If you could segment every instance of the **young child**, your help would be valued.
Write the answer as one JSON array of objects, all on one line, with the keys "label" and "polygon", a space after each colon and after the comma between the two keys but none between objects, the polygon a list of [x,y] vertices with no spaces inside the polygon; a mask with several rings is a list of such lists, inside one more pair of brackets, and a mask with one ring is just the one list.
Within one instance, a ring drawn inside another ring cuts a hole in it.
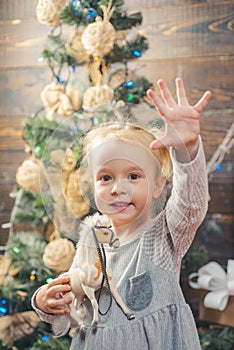
[{"label": "young child", "polygon": [[[92,331],[90,314],[92,310],[88,301],[84,301],[88,312],[85,317],[86,337],[81,337],[78,327],[72,339],[71,350],[85,349],[132,350],[195,350],[200,349],[199,341],[192,313],[185,301],[178,283],[178,277],[181,260],[191,244],[195,234],[206,213],[208,200],[208,191],[205,159],[201,143],[199,121],[200,114],[211,97],[211,93],[207,91],[195,106],[190,106],[187,100],[182,78],[176,78],[176,84],[178,103],[174,100],[164,80],[159,80],[158,84],[163,100],[150,89],[147,94],[167,123],[165,136],[159,140],[150,132],[132,124],[116,123],[107,123],[99,126],[87,134],[84,145],[85,153],[92,176],[92,187],[96,206],[106,219],[108,216],[113,229],[120,241],[120,247],[116,250],[106,248],[107,261],[111,268],[117,288],[126,305],[135,315],[135,320],[128,320],[114,301],[107,315],[100,316],[96,331]],[[69,277],[62,276],[43,286],[35,293],[32,303],[34,308],[43,320],[54,325],[55,336],[60,336],[66,333],[72,323],[69,314],[69,305],[72,300],[68,295],[58,296],[71,290]],[[159,196],[171,171],[171,162],[173,171],[173,186],[171,195],[165,207],[158,215],[154,215],[154,204]],[[102,293],[100,302],[104,310],[108,307],[109,299],[108,294]],[[71,269],[76,267],[76,256]],[[55,331],[58,324],[59,331]]]}]

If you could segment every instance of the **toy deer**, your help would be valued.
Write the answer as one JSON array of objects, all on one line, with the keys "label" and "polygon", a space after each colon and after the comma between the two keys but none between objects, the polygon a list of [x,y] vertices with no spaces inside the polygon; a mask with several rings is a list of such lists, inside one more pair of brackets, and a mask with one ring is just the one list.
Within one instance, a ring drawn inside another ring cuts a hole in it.
[{"label": "toy deer", "polygon": [[[73,300],[69,306],[70,308],[70,316],[77,322],[80,327],[80,330],[84,332],[84,327],[82,324],[82,319],[84,316],[85,310],[82,304],[85,295],[89,298],[93,308],[93,313],[92,326],[95,328],[98,323],[98,303],[95,296],[95,291],[101,288],[101,290],[104,284],[109,290],[110,296],[114,298],[117,303],[129,320],[135,319],[135,317],[126,306],[118,292],[113,279],[112,272],[104,260],[101,250],[100,244],[108,243],[110,247],[117,248],[119,247],[119,240],[111,229],[112,228],[102,225],[98,219],[95,224],[92,223],[95,216],[89,217],[82,226],[79,242],[77,246],[76,263],[78,267],[65,273],[70,277],[71,292],[69,293]],[[109,307],[108,312],[111,306],[111,301]]]}]

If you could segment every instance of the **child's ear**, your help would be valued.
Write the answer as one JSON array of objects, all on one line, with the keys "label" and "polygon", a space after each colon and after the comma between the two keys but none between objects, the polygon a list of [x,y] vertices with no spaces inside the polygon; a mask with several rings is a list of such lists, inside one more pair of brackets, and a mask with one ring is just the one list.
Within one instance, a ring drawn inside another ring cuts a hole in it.
[{"label": "child's ear", "polygon": [[160,195],[161,194],[166,182],[166,177],[160,177],[160,179],[159,177],[155,183],[155,186],[153,196],[154,199],[157,199]]}]

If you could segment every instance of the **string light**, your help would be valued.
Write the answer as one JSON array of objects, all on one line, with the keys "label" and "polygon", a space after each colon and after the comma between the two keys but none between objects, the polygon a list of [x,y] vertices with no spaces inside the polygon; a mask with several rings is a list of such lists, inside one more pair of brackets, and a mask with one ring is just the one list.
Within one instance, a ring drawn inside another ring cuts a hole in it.
[{"label": "string light", "polygon": [[80,7],[81,9],[81,2],[78,0],[73,0],[72,2],[72,6],[75,14],[78,14],[79,12]]},{"label": "string light", "polygon": [[15,246],[16,247],[12,247],[14,248],[12,249],[14,253],[19,254],[20,253],[20,249],[19,248]]},{"label": "string light", "polygon": [[140,51],[136,50],[134,50],[133,53],[134,56],[137,57],[141,57],[141,55],[142,55]]},{"label": "string light", "polygon": [[40,152],[41,148],[40,146],[36,146],[34,150],[35,155],[36,154]]},{"label": "string light", "polygon": [[96,16],[96,11],[94,9],[90,9],[86,18],[86,21],[89,22],[93,20]]},{"label": "string light", "polygon": [[59,83],[64,83],[64,80],[60,77],[58,75],[57,80]]},{"label": "string light", "polygon": [[135,95],[129,95],[127,98],[128,101],[133,101],[135,97],[133,96]]},{"label": "string light", "polygon": [[50,283],[53,279],[54,278],[48,277],[46,280],[47,285],[49,283]]},{"label": "string light", "polygon": [[125,83],[125,85],[128,89],[129,88],[133,87],[135,84],[136,83],[132,80],[128,81]]},{"label": "string light", "polygon": [[47,341],[49,338],[49,336],[47,335],[43,335],[41,338],[43,342]]},{"label": "string light", "polygon": [[30,281],[34,281],[36,278],[36,272],[37,271],[33,270],[30,275],[29,277]]},{"label": "string light", "polygon": [[0,302],[1,306],[0,304],[0,314],[5,315],[9,312],[8,311],[7,300],[6,299],[2,299]]},{"label": "string light", "polygon": [[222,165],[221,164],[217,164],[216,166],[216,170],[219,171],[223,170],[222,169]]}]

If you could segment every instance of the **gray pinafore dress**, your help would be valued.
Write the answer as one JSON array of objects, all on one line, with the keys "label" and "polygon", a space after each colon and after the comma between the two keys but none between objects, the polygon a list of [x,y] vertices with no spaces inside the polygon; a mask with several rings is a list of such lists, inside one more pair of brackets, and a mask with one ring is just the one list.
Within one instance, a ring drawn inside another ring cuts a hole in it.
[{"label": "gray pinafore dress", "polygon": [[[186,304],[176,277],[176,273],[155,264],[153,260],[155,244],[151,244],[155,239],[155,221],[147,225],[147,227],[131,241],[121,246],[116,250],[110,248],[106,248],[106,253],[108,264],[112,269],[117,288],[125,303],[135,316],[134,320],[128,320],[116,303],[114,299],[110,310],[105,316],[99,315],[99,323],[95,332],[91,325],[93,312],[89,300],[86,301],[86,306],[88,310],[88,314],[85,320],[86,328],[86,337],[82,336],[78,328],[74,335],[70,350],[121,350],[125,349],[132,350],[196,350],[200,349],[199,341],[195,324],[190,307]],[[107,291],[104,289],[100,299],[99,307],[101,312],[105,313],[110,304],[110,297]]]}]

